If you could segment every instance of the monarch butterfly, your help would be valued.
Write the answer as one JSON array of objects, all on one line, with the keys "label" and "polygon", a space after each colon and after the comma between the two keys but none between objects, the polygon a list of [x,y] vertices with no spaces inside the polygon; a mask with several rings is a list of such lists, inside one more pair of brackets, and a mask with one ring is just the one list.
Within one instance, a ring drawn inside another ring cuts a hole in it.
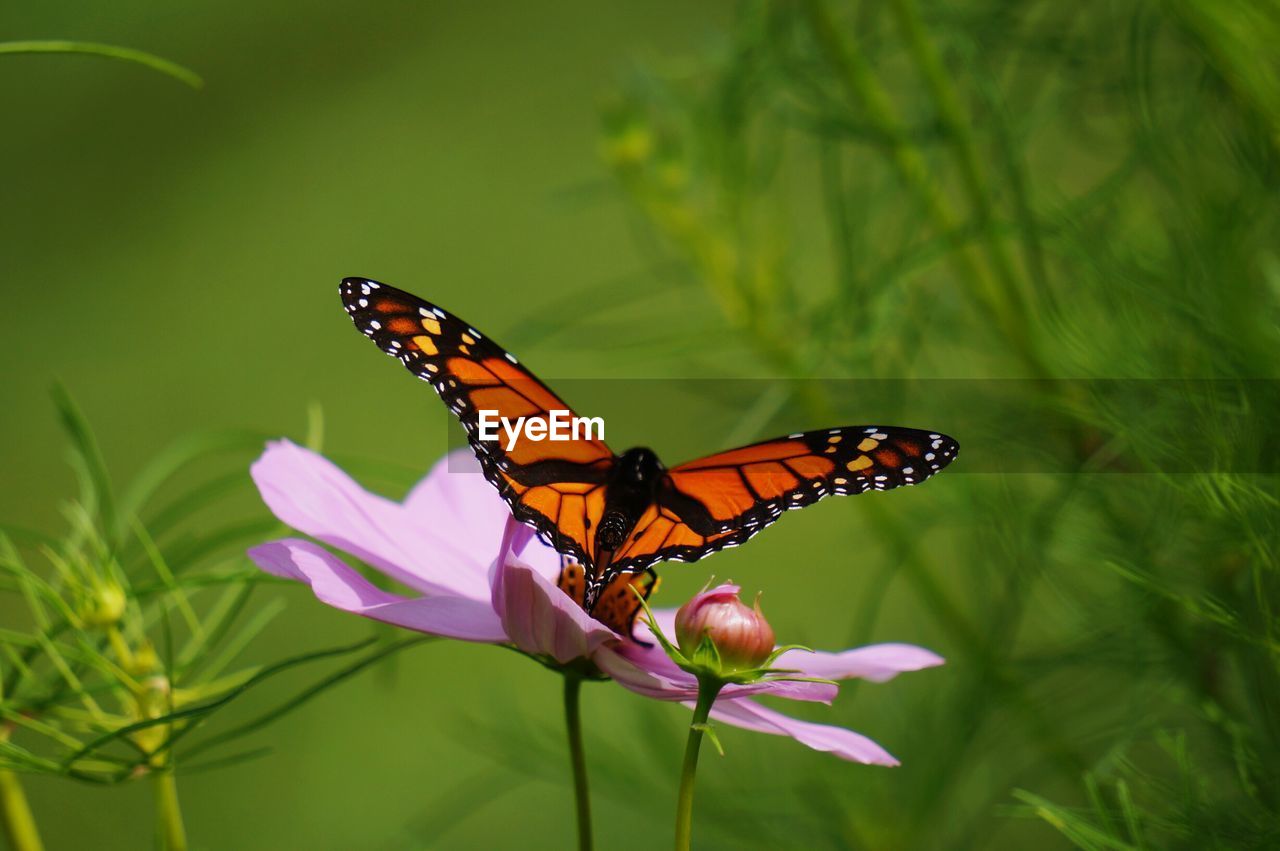
[{"label": "monarch butterfly", "polygon": [[482,439],[481,412],[493,411],[501,418],[551,421],[551,412],[569,411],[568,407],[510,353],[461,320],[419,297],[369,279],[345,278],[339,288],[343,303],[357,328],[418,377],[429,382],[461,422],[487,479],[496,487],[518,520],[534,527],[542,539],[565,557],[558,584],[589,613],[627,635],[640,603],[632,589],[647,597],[657,583],[651,565],[664,560],[696,561],[713,552],[742,543],[790,509],[809,505],[829,495],[885,490],[924,481],[956,458],[958,442],[942,433],[886,426],[855,426],[797,433],[708,456],[667,469],[651,449],[635,447],[619,455],[589,433],[567,441],[530,440],[528,428],[508,441]]}]

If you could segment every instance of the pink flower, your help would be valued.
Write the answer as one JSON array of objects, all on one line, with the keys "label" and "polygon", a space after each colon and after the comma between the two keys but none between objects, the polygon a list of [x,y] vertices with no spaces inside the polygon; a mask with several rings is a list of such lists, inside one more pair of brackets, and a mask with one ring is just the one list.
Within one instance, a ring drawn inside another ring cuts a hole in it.
[{"label": "pink flower", "polygon": [[[697,679],[676,666],[657,645],[646,645],[617,634],[585,612],[556,586],[560,556],[535,538],[530,528],[516,522],[468,450],[458,450],[441,460],[401,503],[367,492],[327,459],[287,441],[277,441],[252,465],[251,474],[270,510],[284,523],[317,540],[359,559],[415,592],[409,597],[378,589],[353,568],[313,541],[289,537],[251,548],[249,555],[267,573],[308,583],[319,600],[340,609],[419,632],[470,641],[509,645],[553,665],[590,663],[628,689],[655,699],[689,702],[697,697]],[[792,737],[808,746],[859,762],[892,765],[897,761],[872,740],[846,729],[798,721],[748,699],[758,694],[829,703],[837,692],[833,684],[771,680],[724,688],[712,714],[720,721],[743,728]],[[943,659],[920,647],[886,643],[835,654],[788,651],[774,665],[824,679],[864,678],[880,683],[898,674],[941,664]],[[663,633],[674,634],[674,610],[654,611]],[[637,624],[642,639],[648,629]]]}]

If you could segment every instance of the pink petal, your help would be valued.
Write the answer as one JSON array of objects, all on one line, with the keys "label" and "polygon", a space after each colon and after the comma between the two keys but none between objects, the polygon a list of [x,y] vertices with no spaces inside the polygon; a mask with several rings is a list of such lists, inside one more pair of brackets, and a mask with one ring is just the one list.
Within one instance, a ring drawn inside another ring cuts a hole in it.
[{"label": "pink petal", "polygon": [[661,700],[688,700],[695,699],[697,694],[695,687],[691,695],[685,687],[677,690],[670,680],[636,664],[618,653],[618,645],[606,645],[597,649],[592,656],[592,660],[601,671],[620,685],[643,696]]},{"label": "pink petal", "polygon": [[494,486],[487,481],[473,452],[467,447],[451,451],[433,466],[428,475],[412,488],[403,503],[405,510],[418,521],[438,523],[463,537],[490,534],[496,540],[501,533],[509,512]]},{"label": "pink petal", "polygon": [[605,642],[618,638],[611,630],[590,616],[540,572],[518,558],[512,551],[529,540],[532,531],[512,518],[508,524],[495,571],[492,592],[492,605],[511,640],[520,649],[533,655],[549,657],[562,664],[581,658],[588,658]]},{"label": "pink petal", "polygon": [[[412,489],[404,501],[403,507],[414,523],[446,531],[451,540],[481,543],[486,547],[502,539],[510,511],[494,486],[487,481],[473,452],[468,447],[451,451],[433,467],[429,474]],[[522,560],[553,580],[558,577],[561,563],[559,553],[539,540],[533,540],[521,555]],[[484,553],[482,567],[488,568],[492,551]]]},{"label": "pink petal", "polygon": [[803,675],[828,679],[862,678],[874,682],[884,682],[903,672],[914,671],[943,664],[945,660],[933,652],[913,645],[897,643],[883,643],[837,653],[794,650],[783,653],[773,667],[799,670]]},{"label": "pink petal", "polygon": [[740,586],[730,582],[715,586],[699,592],[692,597],[686,605],[692,604],[705,599],[713,599],[719,597],[737,597],[741,590]]},{"label": "pink petal", "polygon": [[[674,641],[675,631],[675,620],[678,608],[653,608],[652,612],[659,628],[669,639]],[[641,637],[650,640],[644,633],[650,629],[642,617],[637,619],[637,627],[642,630]]]},{"label": "pink petal", "polygon": [[713,719],[745,729],[764,733],[789,736],[813,749],[832,753],[847,760],[868,764],[896,766],[900,763],[874,741],[862,735],[843,728],[798,720],[766,708],[750,699],[717,700],[710,715]]},{"label": "pink petal", "polygon": [[297,539],[285,539],[260,545],[250,549],[248,554],[260,568],[275,575],[308,583],[318,599],[333,607],[419,632],[478,642],[499,643],[508,640],[498,619],[488,603],[455,596],[426,597],[409,599],[376,588],[356,571],[313,542]]},{"label": "pink petal", "polygon": [[[291,527],[360,558],[401,583],[427,593],[461,596],[487,602],[489,593],[486,571],[491,559],[491,541],[496,540],[501,526],[494,523],[492,536],[475,539],[462,538],[446,523],[431,518],[430,509],[468,511],[468,504],[450,502],[443,493],[434,503],[424,494],[412,514],[400,504],[364,490],[336,466],[320,455],[286,441],[275,441],[252,466],[251,473],[266,504],[277,517]],[[439,463],[428,478],[442,474]]]}]

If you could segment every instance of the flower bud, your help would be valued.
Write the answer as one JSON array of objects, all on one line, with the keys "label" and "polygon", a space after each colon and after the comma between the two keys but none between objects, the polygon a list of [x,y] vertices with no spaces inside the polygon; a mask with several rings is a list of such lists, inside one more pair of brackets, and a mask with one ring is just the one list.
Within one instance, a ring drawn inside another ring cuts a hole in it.
[{"label": "flower bud", "polygon": [[678,610],[675,622],[676,635],[682,652],[691,659],[705,637],[709,637],[719,654],[722,668],[726,673],[761,667],[774,650],[775,640],[774,632],[760,610],[758,597],[754,608],[746,607],[738,597],[739,587],[727,584],[698,594]]},{"label": "flower bud", "polygon": [[159,666],[159,659],[154,647],[150,640],[144,638],[132,654],[126,667],[127,672],[134,677],[142,677],[153,672]]},{"label": "flower bud", "polygon": [[632,169],[639,167],[649,160],[654,151],[655,141],[651,129],[639,119],[630,118],[608,135],[602,146],[603,157],[609,164],[619,168]]},{"label": "flower bud", "polygon": [[85,624],[90,627],[108,627],[117,624],[124,615],[127,603],[125,592],[116,582],[109,580],[95,581],[91,592],[84,601],[81,611],[81,616]]}]

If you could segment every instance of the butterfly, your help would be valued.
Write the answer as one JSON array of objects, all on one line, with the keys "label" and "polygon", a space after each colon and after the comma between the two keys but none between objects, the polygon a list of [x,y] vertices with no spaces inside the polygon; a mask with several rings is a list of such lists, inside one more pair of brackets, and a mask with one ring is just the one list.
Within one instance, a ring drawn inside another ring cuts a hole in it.
[{"label": "butterfly", "polygon": [[[339,288],[343,304],[357,328],[419,378],[429,382],[463,426],[487,480],[495,486],[518,520],[533,527],[541,539],[564,556],[558,585],[591,615],[628,636],[641,599],[650,595],[658,583],[651,566],[665,560],[693,562],[722,549],[739,545],[792,509],[810,505],[827,496],[886,490],[925,481],[956,458],[958,442],[944,434],[909,428],[867,425],[801,432],[710,455],[668,469],[649,448],[632,448],[618,456],[588,428],[574,431],[568,440],[546,440],[553,418],[573,411],[509,352],[460,319],[421,298],[368,278],[345,278]],[[514,434],[485,430],[495,417],[526,424]],[[531,422],[541,422],[542,440],[528,429]]]}]

